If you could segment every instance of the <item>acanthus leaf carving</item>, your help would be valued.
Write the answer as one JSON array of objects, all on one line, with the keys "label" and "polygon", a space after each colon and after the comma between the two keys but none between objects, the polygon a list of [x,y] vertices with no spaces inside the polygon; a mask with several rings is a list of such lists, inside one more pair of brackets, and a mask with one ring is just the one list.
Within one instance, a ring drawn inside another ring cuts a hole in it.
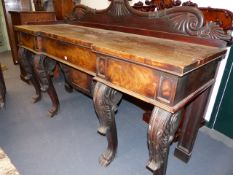
[{"label": "acanthus leaf carving", "polygon": [[73,21],[81,19],[86,15],[89,14],[95,14],[97,10],[81,4],[79,4],[75,6],[72,11],[71,14],[67,15],[65,18],[66,21]]},{"label": "acanthus leaf carving", "polygon": [[230,41],[231,40],[231,36],[230,33],[225,34],[225,32],[223,30],[217,23],[213,22],[210,22],[206,24],[202,29],[197,32],[197,36],[202,37],[200,38],[205,38],[218,39]]},{"label": "acanthus leaf carving", "polygon": [[181,111],[178,112],[174,114],[172,114],[157,107],[154,107],[151,117],[148,130],[148,135],[149,157],[149,161],[147,167],[155,173],[156,172],[160,172],[161,175],[166,173],[166,166],[168,155],[169,150],[169,146],[171,143],[174,137],[176,131],[178,127],[181,120]]}]

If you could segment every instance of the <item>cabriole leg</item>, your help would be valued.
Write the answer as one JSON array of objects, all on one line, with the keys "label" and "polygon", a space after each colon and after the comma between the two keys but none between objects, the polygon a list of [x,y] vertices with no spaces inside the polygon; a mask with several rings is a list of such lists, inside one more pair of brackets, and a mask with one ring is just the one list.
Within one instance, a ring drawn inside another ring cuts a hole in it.
[{"label": "cabriole leg", "polygon": [[57,113],[59,106],[59,102],[56,91],[54,87],[50,76],[51,74],[51,72],[55,66],[56,63],[42,55],[34,55],[33,64],[34,69],[40,82],[41,86],[41,90],[48,93],[52,102],[52,106],[48,112],[49,116],[52,117]]},{"label": "cabriole leg", "polygon": [[65,84],[64,86],[66,91],[70,93],[73,91],[73,87],[71,85],[69,78],[69,68],[65,65],[61,63],[59,65],[62,72],[64,76]]},{"label": "cabriole leg", "polygon": [[180,113],[173,114],[163,110],[155,106],[150,119],[148,131],[148,137],[149,157],[149,161],[147,167],[149,169],[153,172],[154,175],[165,175],[166,173],[168,155],[169,151],[169,147],[173,139],[175,133],[179,125],[180,121]]},{"label": "cabriole leg", "polygon": [[99,119],[100,125],[98,129],[98,132],[103,135],[106,135],[108,143],[108,145],[107,149],[100,157],[99,161],[101,165],[101,166],[105,166],[109,165],[114,158],[116,153],[118,142],[117,138],[117,134],[115,120],[115,113],[117,110],[117,105],[120,101],[122,97],[122,94],[115,90],[101,83],[97,82],[95,86],[93,98],[94,102],[95,109]]},{"label": "cabriole leg", "polygon": [[19,48],[18,52],[19,58],[19,62],[21,67],[24,71],[26,73],[26,77],[25,75],[24,79],[27,80],[31,82],[35,89],[36,93],[32,98],[34,103],[35,103],[41,99],[41,93],[40,86],[37,79],[32,66],[32,54],[30,52],[23,48]]}]

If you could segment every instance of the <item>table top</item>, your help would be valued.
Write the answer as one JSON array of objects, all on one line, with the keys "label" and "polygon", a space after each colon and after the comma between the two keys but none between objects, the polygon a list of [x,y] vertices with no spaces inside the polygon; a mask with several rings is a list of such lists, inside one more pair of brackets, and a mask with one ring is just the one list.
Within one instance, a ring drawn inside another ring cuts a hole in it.
[{"label": "table top", "polygon": [[172,40],[158,38],[126,33],[109,30],[100,29],[80,26],[67,24],[54,24],[52,25],[28,25],[16,26],[16,30],[32,34],[51,38],[91,48],[95,52],[104,54],[138,63],[143,64],[181,76],[213,60],[218,59],[225,54],[226,48],[213,47],[195,44]]}]

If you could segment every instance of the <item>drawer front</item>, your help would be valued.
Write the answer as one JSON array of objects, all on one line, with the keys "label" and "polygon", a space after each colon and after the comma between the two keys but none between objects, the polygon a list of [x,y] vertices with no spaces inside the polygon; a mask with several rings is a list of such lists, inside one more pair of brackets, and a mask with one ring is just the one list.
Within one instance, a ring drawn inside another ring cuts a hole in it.
[{"label": "drawer front", "polygon": [[97,62],[97,76],[103,79],[107,82],[109,82],[117,87],[123,88],[126,90],[125,93],[128,91],[135,93],[148,98],[154,100],[161,102],[165,104],[172,104],[174,97],[177,79],[176,77],[160,71],[147,67],[115,58],[98,55]]},{"label": "drawer front", "polygon": [[29,48],[33,50],[37,49],[36,48],[36,46],[35,37],[33,35],[29,35],[25,33],[21,32],[19,33],[18,34],[18,38],[19,44]]},{"label": "drawer front", "polygon": [[51,55],[64,63],[78,69],[80,69],[85,72],[86,71],[90,72],[93,74],[97,73],[96,72],[96,54],[91,51],[91,49],[82,47],[80,46],[69,43],[61,42],[63,41],[54,40],[47,38],[43,38],[42,41],[42,47],[43,52],[47,54],[48,56]]}]

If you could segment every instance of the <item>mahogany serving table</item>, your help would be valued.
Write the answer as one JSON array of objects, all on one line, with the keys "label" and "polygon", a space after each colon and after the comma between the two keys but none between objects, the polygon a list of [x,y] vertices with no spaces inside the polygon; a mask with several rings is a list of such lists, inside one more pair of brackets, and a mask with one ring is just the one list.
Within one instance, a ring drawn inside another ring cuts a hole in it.
[{"label": "mahogany serving table", "polygon": [[[115,155],[117,144],[117,138],[114,117],[114,113],[122,96],[122,92],[138,98],[155,106],[153,112],[149,125],[148,134],[148,138],[150,157],[148,167],[153,170],[163,166],[167,158],[168,148],[179,125],[182,114],[182,108],[200,94],[206,91],[214,82],[215,71],[219,61],[225,54],[225,49],[163,39],[123,33],[119,32],[65,24],[59,24],[57,25],[32,26],[26,25],[17,27],[21,53],[29,51],[34,54],[34,62],[41,63],[46,56],[75,69],[78,75],[81,74],[86,78],[86,83],[76,84],[82,89],[90,93],[94,86],[93,98],[95,106],[100,122],[99,132],[107,135],[108,143],[108,149],[102,156],[100,160],[102,165],[108,165]],[[39,70],[37,74],[43,74]],[[92,84],[87,80],[93,80]]]},{"label": "mahogany serving table", "polygon": [[178,144],[175,155],[184,161],[188,161],[204,112],[210,89],[214,82],[215,73],[219,62],[226,54],[226,41],[231,41],[231,36],[223,31],[215,22],[205,23],[203,15],[198,9],[189,7],[177,7],[156,12],[140,12],[130,7],[128,0],[112,0],[110,6],[104,10],[97,10],[81,5],[75,6],[71,16],[67,18],[68,24],[38,25],[22,25],[15,28],[18,34],[20,63],[27,74],[26,78],[34,85],[37,95],[33,97],[36,102],[41,98],[40,91],[47,91],[52,100],[52,107],[48,112],[52,116],[57,112],[59,104],[58,98],[50,77],[55,64],[59,64],[63,71],[68,88],[74,87],[93,97],[94,104],[100,124],[98,131],[107,137],[108,145],[107,150],[100,156],[100,164],[106,166],[114,159],[117,148],[117,134],[115,120],[115,112],[120,101],[123,93],[130,95],[154,106],[150,120],[148,130],[149,161],[147,167],[156,175],[165,175],[166,171],[169,148],[179,127],[181,132],[178,140]]}]

